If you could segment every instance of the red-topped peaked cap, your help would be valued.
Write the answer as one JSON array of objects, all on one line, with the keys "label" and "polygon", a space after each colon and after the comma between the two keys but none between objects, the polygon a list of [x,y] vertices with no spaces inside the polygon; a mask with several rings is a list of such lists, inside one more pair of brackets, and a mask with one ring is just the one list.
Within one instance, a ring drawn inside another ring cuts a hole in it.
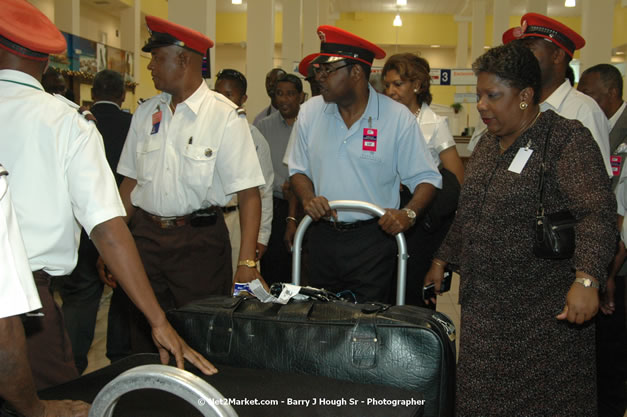
[{"label": "red-topped peaked cap", "polygon": [[198,31],[176,24],[155,16],[147,15],[146,22],[151,35],[142,49],[145,52],[151,52],[152,49],[171,45],[175,45],[200,54],[204,56],[209,48],[213,47],[214,43],[210,38]]},{"label": "red-topped peaked cap", "polygon": [[316,54],[312,61],[313,65],[328,62],[333,62],[346,59],[356,60],[371,66],[374,59],[383,59],[386,55],[385,51],[376,45],[351,33],[336,27],[326,25],[318,26],[317,33],[321,41],[320,53]]},{"label": "red-topped peaked cap", "polygon": [[25,0],[0,0],[0,47],[24,58],[42,61],[48,60],[48,54],[59,54],[66,50],[67,46],[65,38],[52,22],[40,11]]},{"label": "red-topped peaked cap", "polygon": [[300,74],[304,76],[307,81],[310,77],[314,77],[313,69],[311,66],[312,60],[319,55],[318,53],[314,53],[309,55],[304,58],[303,58],[299,64],[298,70]]},{"label": "red-topped peaked cap", "polygon": [[580,49],[585,46],[585,39],[567,26],[553,19],[543,15],[535,13],[528,13],[521,17],[521,27],[508,30],[503,35],[503,42],[506,43],[506,34],[511,31],[514,38],[510,39],[508,34],[508,42],[515,39],[521,39],[534,37],[546,39],[562,49],[572,58],[575,50]]}]

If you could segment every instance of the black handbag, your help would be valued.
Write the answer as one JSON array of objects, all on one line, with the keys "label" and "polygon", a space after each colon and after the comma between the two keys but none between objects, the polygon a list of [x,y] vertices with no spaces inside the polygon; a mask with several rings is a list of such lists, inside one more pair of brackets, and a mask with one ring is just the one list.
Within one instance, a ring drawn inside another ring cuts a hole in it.
[{"label": "black handbag", "polygon": [[548,143],[552,129],[552,125],[545,139],[543,151],[543,156],[539,186],[539,200],[536,214],[535,235],[533,250],[535,256],[539,258],[548,259],[568,259],[573,256],[575,247],[575,228],[576,220],[572,215],[569,210],[562,210],[558,212],[550,214],[545,214],[543,204],[545,166]]}]

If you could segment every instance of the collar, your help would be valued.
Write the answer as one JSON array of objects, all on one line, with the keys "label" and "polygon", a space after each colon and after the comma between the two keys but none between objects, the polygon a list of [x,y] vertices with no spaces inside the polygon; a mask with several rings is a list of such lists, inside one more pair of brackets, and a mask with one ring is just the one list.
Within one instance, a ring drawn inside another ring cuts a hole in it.
[{"label": "collar", "polygon": [[[211,95],[211,91],[204,80],[200,84],[198,88],[186,99],[182,102],[177,105],[177,107],[182,104],[185,104],[196,116],[206,95]],[[172,98],[171,94],[163,92],[161,94],[160,101],[164,103],[168,106],[171,102]]]},{"label": "collar", "polygon": [[619,108],[614,114],[608,121],[610,131],[612,130],[622,115],[627,105],[624,101],[621,106]]},{"label": "collar", "polygon": [[39,81],[30,75],[24,72],[16,70],[8,69],[2,69],[0,72],[0,80],[20,85],[24,85],[25,87],[34,88],[43,92],[44,92],[43,87]]},{"label": "collar", "polygon": [[[367,107],[360,118],[360,120],[367,119],[379,120],[379,95],[373,87],[368,83],[369,95]],[[325,103],[325,107],[323,111],[328,114],[332,114],[342,120],[337,104],[335,103]]]},{"label": "collar", "polygon": [[573,89],[569,81],[565,79],[563,83],[542,103],[541,102],[541,107],[545,107],[540,110],[544,111],[548,107],[556,110],[559,109],[562,104],[566,99],[568,95]]},{"label": "collar", "polygon": [[428,124],[437,123],[437,116],[436,114],[425,101],[421,105],[421,109],[418,118],[419,124]]},{"label": "collar", "polygon": [[94,102],[92,105],[92,107],[100,104],[108,104],[117,107],[117,109],[121,110],[121,107],[116,103],[111,101],[105,100],[99,100],[101,101]]}]

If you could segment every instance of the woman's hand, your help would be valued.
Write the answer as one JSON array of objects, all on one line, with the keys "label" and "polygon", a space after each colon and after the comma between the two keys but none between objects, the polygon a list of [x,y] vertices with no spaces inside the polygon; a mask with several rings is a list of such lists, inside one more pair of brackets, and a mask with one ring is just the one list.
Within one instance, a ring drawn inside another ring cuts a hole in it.
[{"label": "woman's hand", "polygon": [[587,288],[578,283],[574,282],[571,286],[566,298],[566,303],[563,310],[556,318],[559,320],[567,320],[572,323],[581,324],[591,319],[597,314],[599,307],[599,302],[598,289],[590,287]]},{"label": "woman's hand", "polygon": [[[434,284],[434,291],[439,294],[441,285],[444,275],[444,271],[446,264],[444,261],[438,259],[434,259],[431,266],[429,270],[425,276],[423,285],[426,286],[432,283]],[[428,300],[424,300],[427,305],[431,303],[435,305],[437,301],[435,297]]]}]

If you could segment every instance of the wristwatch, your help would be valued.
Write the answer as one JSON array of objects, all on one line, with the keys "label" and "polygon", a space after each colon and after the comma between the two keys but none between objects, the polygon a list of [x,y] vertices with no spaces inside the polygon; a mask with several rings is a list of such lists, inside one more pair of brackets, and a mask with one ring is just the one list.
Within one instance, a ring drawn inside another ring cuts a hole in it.
[{"label": "wristwatch", "polygon": [[401,210],[405,211],[407,215],[410,220],[410,225],[412,226],[415,224],[416,220],[416,213],[411,209],[406,207],[401,209]]},{"label": "wristwatch", "polygon": [[591,287],[596,289],[600,288],[599,284],[595,282],[589,278],[581,277],[577,277],[574,282],[578,283],[582,285],[586,288],[590,288]]},{"label": "wristwatch", "polygon": [[247,259],[246,260],[238,261],[237,266],[245,266],[251,268],[256,268],[257,264],[257,262],[253,260]]}]

